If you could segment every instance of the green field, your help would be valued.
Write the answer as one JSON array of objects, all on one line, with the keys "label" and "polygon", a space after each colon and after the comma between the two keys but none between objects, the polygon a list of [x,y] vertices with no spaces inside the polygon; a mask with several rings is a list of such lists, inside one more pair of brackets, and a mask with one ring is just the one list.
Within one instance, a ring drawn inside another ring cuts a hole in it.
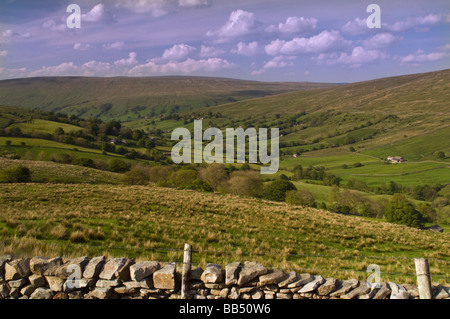
[{"label": "green field", "polygon": [[[229,195],[211,194],[146,186],[22,184],[0,185],[0,254],[59,256],[95,256],[102,254],[109,256],[126,256],[139,259],[182,262],[184,242],[192,243],[194,249],[193,262],[205,266],[209,261],[225,265],[229,262],[251,260],[258,261],[267,266],[331,276],[341,279],[356,278],[366,278],[368,264],[379,264],[383,281],[415,283],[414,257],[428,257],[433,281],[447,284],[450,263],[449,234],[441,234],[353,216],[344,216],[314,209]],[[78,237],[72,236],[77,231]]]},{"label": "green field", "polygon": [[34,119],[31,123],[24,123],[14,124],[8,127],[11,128],[16,127],[20,128],[23,133],[30,133],[34,132],[47,133],[53,134],[57,128],[62,128],[66,133],[77,131],[81,129],[80,127],[64,123],[58,123],[50,121],[38,119]]}]

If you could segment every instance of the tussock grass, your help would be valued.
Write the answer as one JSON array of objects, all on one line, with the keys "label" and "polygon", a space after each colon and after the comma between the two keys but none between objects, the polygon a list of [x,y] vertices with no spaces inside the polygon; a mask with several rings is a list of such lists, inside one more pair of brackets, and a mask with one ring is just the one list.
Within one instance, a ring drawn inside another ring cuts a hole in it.
[{"label": "tussock grass", "polygon": [[15,255],[76,256],[106,254],[110,256],[126,256],[130,258],[182,262],[184,242],[192,243],[194,249],[193,262],[205,266],[209,261],[225,265],[229,262],[251,260],[258,261],[267,266],[313,273],[345,279],[352,277],[367,279],[366,267],[371,264],[378,264],[382,272],[382,280],[392,280],[415,283],[414,257],[429,257],[433,282],[449,283],[450,257],[449,237],[447,233],[440,234],[362,218],[338,215],[319,210],[249,198],[146,186],[22,184],[0,185],[0,254],[11,253]]}]

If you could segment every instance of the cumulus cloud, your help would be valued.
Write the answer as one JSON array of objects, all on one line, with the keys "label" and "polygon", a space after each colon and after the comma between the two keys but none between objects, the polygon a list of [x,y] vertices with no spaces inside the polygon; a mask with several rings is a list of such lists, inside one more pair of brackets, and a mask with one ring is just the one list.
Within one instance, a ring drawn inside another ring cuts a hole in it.
[{"label": "cumulus cloud", "polygon": [[255,70],[250,73],[253,75],[259,75],[264,73],[269,69],[277,69],[289,67],[294,66],[294,62],[292,61],[296,59],[296,57],[294,56],[276,56],[270,60],[265,62],[262,68],[258,70]]},{"label": "cumulus cloud", "polygon": [[255,20],[254,13],[253,13],[239,9],[232,12],[230,15],[228,20],[223,26],[216,30],[211,30],[207,32],[206,36],[213,38],[215,42],[226,42],[226,41],[241,37],[246,36],[255,32],[260,23]]},{"label": "cumulus cloud", "polygon": [[201,71],[212,72],[221,69],[231,68],[235,67],[235,65],[223,59],[217,58],[211,58],[207,59],[195,60],[190,58],[184,61],[171,61],[167,63],[159,64],[152,60],[149,61],[145,64],[138,65],[129,70],[129,75],[137,76],[141,76],[157,74],[179,74],[177,73],[189,74]]},{"label": "cumulus cloud", "polygon": [[90,11],[85,14],[82,14],[81,17],[82,22],[99,22],[106,23],[117,22],[116,18],[108,11],[105,9],[105,5],[100,3],[100,4],[95,5]]},{"label": "cumulus cloud", "polygon": [[83,51],[95,48],[96,47],[90,44],[84,43],[75,43],[73,48],[74,50],[78,50]]},{"label": "cumulus cloud", "polygon": [[401,21],[398,21],[392,24],[387,24],[383,26],[389,30],[395,32],[401,32],[406,31],[415,27],[435,25],[443,21],[442,15],[438,14],[427,14],[429,15],[412,18],[411,17]]},{"label": "cumulus cloud", "polygon": [[216,57],[222,55],[226,53],[226,51],[214,47],[210,47],[202,45],[200,51],[199,55],[203,58],[208,57]]},{"label": "cumulus cloud", "polygon": [[319,34],[308,38],[295,38],[289,41],[282,40],[278,39],[265,46],[265,52],[269,55],[277,56],[278,55],[298,55],[310,53],[319,53],[332,51],[336,51],[344,49],[350,45],[350,41],[345,40],[339,32],[335,30],[329,31],[325,30]]},{"label": "cumulus cloud", "polygon": [[196,51],[196,48],[188,45],[186,44],[177,44],[168,49],[166,49],[163,53],[161,57],[155,58],[151,61],[158,62],[178,61],[186,59],[192,52]]},{"label": "cumulus cloud", "polygon": [[125,44],[123,41],[115,41],[117,42],[103,44],[102,47],[103,49],[108,50],[119,50],[123,48]]},{"label": "cumulus cloud", "polygon": [[129,55],[130,56],[126,59],[121,59],[114,62],[114,65],[119,66],[130,66],[138,64],[137,58],[136,60],[137,54],[134,52],[130,52]]},{"label": "cumulus cloud", "polygon": [[399,60],[401,64],[415,64],[423,62],[431,62],[441,60],[450,56],[449,52],[434,52],[426,54],[423,50],[419,50],[414,53],[406,56],[397,58]]},{"label": "cumulus cloud", "polygon": [[160,17],[166,15],[170,12],[170,4],[165,0],[116,0],[116,6],[125,8],[133,11],[139,13],[149,13],[153,17]]},{"label": "cumulus cloud", "polygon": [[288,17],[285,23],[280,23],[276,26],[277,25],[271,25],[265,29],[268,32],[279,32],[285,34],[291,34],[306,33],[314,31],[316,28],[318,20],[314,18],[294,17]]},{"label": "cumulus cloud", "polygon": [[209,0],[179,0],[178,3],[180,7],[191,7],[208,6],[209,4]]},{"label": "cumulus cloud", "polygon": [[374,29],[369,29],[367,26],[367,20],[365,19],[356,18],[352,21],[348,21],[341,29],[342,32],[347,34],[356,35],[365,34],[369,32]]},{"label": "cumulus cloud", "polygon": [[239,42],[237,45],[237,49],[231,51],[231,52],[239,55],[252,56],[258,54],[259,50],[259,46],[257,42],[255,41],[252,42],[247,44],[243,42]]},{"label": "cumulus cloud", "polygon": [[5,40],[9,38],[29,38],[31,37],[31,33],[29,32],[22,32],[24,33],[19,32],[9,29],[6,30],[1,33],[1,36],[4,41]]},{"label": "cumulus cloud", "polygon": [[364,41],[363,40],[363,45],[365,48],[372,49],[379,49],[386,48],[396,43],[402,39],[402,37],[396,36],[390,33],[379,33],[372,37]]},{"label": "cumulus cloud", "polygon": [[330,65],[335,64],[340,64],[349,65],[352,67],[358,67],[364,64],[374,63],[380,60],[386,59],[389,55],[387,53],[377,50],[370,50],[360,46],[354,48],[350,54],[343,52],[339,54],[335,52],[331,53],[321,53],[316,59],[319,64],[326,64]]}]

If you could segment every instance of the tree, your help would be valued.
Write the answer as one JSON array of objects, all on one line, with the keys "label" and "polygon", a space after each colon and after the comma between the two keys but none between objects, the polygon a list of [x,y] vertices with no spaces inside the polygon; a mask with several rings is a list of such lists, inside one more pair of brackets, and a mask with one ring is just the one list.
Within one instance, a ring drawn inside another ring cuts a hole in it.
[{"label": "tree", "polygon": [[202,179],[208,183],[213,189],[214,191],[218,191],[219,187],[224,185],[228,178],[228,175],[224,165],[218,163],[214,163],[209,165],[205,168],[200,171],[201,180]]},{"label": "tree", "polygon": [[32,173],[30,169],[26,167],[19,165],[12,168],[6,169],[0,172],[0,180],[3,180],[8,183],[26,183],[31,181],[31,177]]},{"label": "tree", "polygon": [[286,197],[286,192],[293,190],[297,190],[294,184],[290,181],[281,179],[277,179],[269,184],[266,194],[266,198],[273,201],[285,201]]},{"label": "tree", "polygon": [[285,198],[286,203],[294,205],[307,206],[312,207],[316,207],[316,204],[315,199],[311,192],[307,190],[300,190],[296,191],[292,190],[287,192],[286,193],[286,200]]},{"label": "tree", "polygon": [[406,225],[412,227],[418,228],[423,227],[423,217],[421,213],[415,209],[414,205],[402,194],[394,194],[391,199],[386,208],[384,212],[384,216],[387,221],[394,223]]},{"label": "tree", "polygon": [[256,197],[261,196],[263,187],[263,182],[261,178],[261,174],[255,171],[236,171],[232,173],[230,178],[227,184],[227,189],[229,193],[237,195],[249,196]]},{"label": "tree", "polygon": [[108,169],[111,171],[118,173],[124,173],[130,169],[130,166],[125,161],[118,159],[112,159],[108,161]]},{"label": "tree", "polygon": [[446,158],[446,154],[442,151],[439,151],[436,156],[438,160],[439,159],[444,159]]},{"label": "tree", "polygon": [[144,185],[148,184],[149,180],[149,170],[146,168],[139,165],[137,165],[129,171],[124,174],[121,179],[121,182],[128,185]]}]

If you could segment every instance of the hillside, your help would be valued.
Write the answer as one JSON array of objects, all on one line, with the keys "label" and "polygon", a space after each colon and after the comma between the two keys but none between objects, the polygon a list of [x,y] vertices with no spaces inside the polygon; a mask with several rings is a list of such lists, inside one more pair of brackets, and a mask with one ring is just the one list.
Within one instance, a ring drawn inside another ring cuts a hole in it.
[{"label": "hillside", "polygon": [[335,214],[320,210],[244,197],[147,186],[24,184],[0,184],[0,226],[3,230],[0,234],[0,254],[59,256],[96,256],[100,254],[163,261],[182,261],[184,243],[191,243],[195,252],[192,261],[204,267],[210,260],[224,265],[229,262],[249,260],[258,261],[268,266],[332,276],[342,279],[367,277],[367,266],[374,263],[380,266],[382,281],[415,282],[414,257],[429,257],[433,282],[448,283],[450,252],[448,244],[450,235],[431,232],[358,217]]},{"label": "hillside", "polygon": [[271,83],[220,78],[170,76],[160,77],[130,78],[126,77],[104,78],[74,77],[50,77],[15,79],[0,81],[0,104],[4,105],[24,107],[68,114],[74,114],[81,117],[95,117],[104,119],[127,120],[136,119],[142,117],[152,117],[173,112],[211,106],[252,98],[294,91],[315,88],[328,87],[332,84],[308,83]]}]

